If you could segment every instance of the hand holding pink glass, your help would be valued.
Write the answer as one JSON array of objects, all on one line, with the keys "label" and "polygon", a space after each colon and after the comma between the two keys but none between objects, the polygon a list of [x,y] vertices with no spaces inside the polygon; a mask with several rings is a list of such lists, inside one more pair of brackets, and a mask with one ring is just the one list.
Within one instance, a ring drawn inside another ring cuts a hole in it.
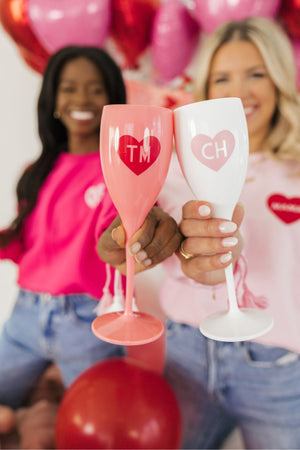
[{"label": "hand holding pink glass", "polygon": [[130,253],[129,248],[130,239],[143,223],[147,214],[155,202],[166,178],[171,156],[173,139],[173,120],[171,110],[161,107],[137,105],[106,105],[103,110],[100,134],[100,151],[101,163],[106,184],[112,199],[120,215],[126,234],[126,261],[127,271],[125,308],[124,312],[114,312],[97,317],[94,321],[92,327],[94,334],[101,339],[115,344],[130,345],[144,344],[159,338],[163,332],[164,328],[162,322],[148,314],[133,311],[132,306],[135,259]]}]

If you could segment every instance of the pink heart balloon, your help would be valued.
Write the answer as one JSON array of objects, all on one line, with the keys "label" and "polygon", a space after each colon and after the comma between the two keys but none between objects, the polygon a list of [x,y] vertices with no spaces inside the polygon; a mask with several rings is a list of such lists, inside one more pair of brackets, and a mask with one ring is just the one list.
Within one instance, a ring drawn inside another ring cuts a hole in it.
[{"label": "pink heart balloon", "polygon": [[258,16],[270,18],[274,18],[277,14],[280,6],[281,0],[200,0],[191,0],[186,4],[190,10],[191,14],[200,25],[202,29],[205,33],[211,33],[217,26],[226,21],[233,20],[241,20],[247,17],[254,16]]},{"label": "pink heart balloon", "polygon": [[151,43],[151,49],[154,67],[163,79],[169,80],[181,74],[191,59],[198,41],[199,31],[199,27],[194,19],[192,18],[181,0],[169,0],[166,2],[162,3],[154,19],[152,30]]},{"label": "pink heart balloon", "polygon": [[47,50],[52,53],[67,45],[83,45],[102,46],[108,34],[111,21],[111,7],[110,0],[28,0],[28,12],[32,30]]}]

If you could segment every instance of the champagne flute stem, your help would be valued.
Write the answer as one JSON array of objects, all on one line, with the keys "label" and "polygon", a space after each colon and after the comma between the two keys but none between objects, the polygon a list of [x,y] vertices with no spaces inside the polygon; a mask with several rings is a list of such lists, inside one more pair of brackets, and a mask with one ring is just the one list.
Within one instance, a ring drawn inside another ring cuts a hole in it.
[{"label": "champagne flute stem", "polygon": [[131,255],[129,251],[129,243],[126,243],[126,286],[125,305],[124,314],[128,315],[132,315],[133,313],[132,309],[133,297],[133,285],[135,269],[135,260],[134,256]]},{"label": "champagne flute stem", "polygon": [[225,268],[225,275],[226,279],[228,296],[229,302],[229,310],[232,311],[238,311],[239,309],[236,295],[234,279],[233,274],[233,267],[231,263],[230,265]]}]

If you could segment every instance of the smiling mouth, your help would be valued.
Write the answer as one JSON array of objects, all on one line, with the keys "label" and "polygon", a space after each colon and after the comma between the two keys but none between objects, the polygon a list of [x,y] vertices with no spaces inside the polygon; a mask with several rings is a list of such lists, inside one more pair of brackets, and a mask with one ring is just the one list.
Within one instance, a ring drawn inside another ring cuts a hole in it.
[{"label": "smiling mouth", "polygon": [[83,121],[94,119],[95,115],[93,112],[89,111],[71,111],[70,113],[70,117],[73,119]]},{"label": "smiling mouth", "polygon": [[256,106],[250,106],[252,107],[248,106],[250,107],[244,107],[244,112],[246,116],[249,116],[250,115],[257,109]]}]

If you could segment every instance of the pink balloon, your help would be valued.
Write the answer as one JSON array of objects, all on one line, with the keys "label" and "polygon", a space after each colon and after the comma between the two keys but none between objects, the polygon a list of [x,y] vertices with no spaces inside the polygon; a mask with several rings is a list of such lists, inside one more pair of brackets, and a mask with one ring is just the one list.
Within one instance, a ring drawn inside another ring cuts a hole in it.
[{"label": "pink balloon", "polygon": [[189,0],[186,5],[190,10],[191,14],[199,24],[205,33],[211,33],[217,26],[226,21],[233,20],[241,20],[247,17],[254,16],[258,16],[270,18],[274,18],[278,13],[281,2],[281,0],[203,0]]},{"label": "pink balloon", "polygon": [[296,79],[298,88],[300,91],[300,39],[292,39],[291,43],[292,45],[295,60],[297,77]]},{"label": "pink balloon", "polygon": [[67,45],[83,45],[102,46],[108,34],[111,21],[111,0],[28,0],[28,14],[32,29],[39,40],[50,53],[52,53]]},{"label": "pink balloon", "polygon": [[171,0],[162,3],[154,19],[152,30],[151,43],[151,49],[154,67],[164,80],[170,80],[181,74],[191,59],[198,41],[199,27],[195,21],[190,15],[186,8],[180,0]]}]

